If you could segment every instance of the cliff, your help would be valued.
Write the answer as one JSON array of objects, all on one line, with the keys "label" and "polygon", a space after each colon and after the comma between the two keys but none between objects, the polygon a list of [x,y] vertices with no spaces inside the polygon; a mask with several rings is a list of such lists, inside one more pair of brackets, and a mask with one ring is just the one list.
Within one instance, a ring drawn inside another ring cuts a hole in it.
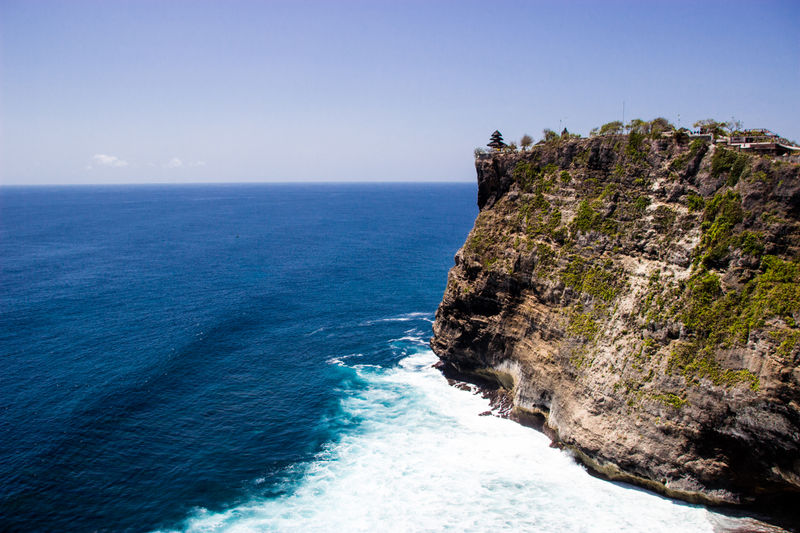
[{"label": "cliff", "polygon": [[446,291],[436,315],[432,345],[446,374],[491,383],[513,402],[511,416],[521,420],[541,417],[549,434],[593,469],[613,479],[625,480],[688,501],[718,504],[738,504],[800,497],[800,180],[800,164],[778,158],[740,153],[699,140],[654,138],[635,134],[575,139],[555,139],[526,151],[477,156],[479,215],[450,272]]}]

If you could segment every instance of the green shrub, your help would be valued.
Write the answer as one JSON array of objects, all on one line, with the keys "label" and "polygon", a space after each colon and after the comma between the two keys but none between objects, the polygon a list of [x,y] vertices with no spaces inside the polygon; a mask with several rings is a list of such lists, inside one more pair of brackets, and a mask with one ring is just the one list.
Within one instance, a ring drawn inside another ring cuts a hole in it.
[{"label": "green shrub", "polygon": [[747,284],[743,292],[743,309],[741,315],[748,328],[762,325],[765,319],[775,316],[779,317],[789,325],[796,328],[797,324],[792,316],[800,310],[800,264],[795,261],[786,261],[775,256],[768,255],[763,257],[761,267],[763,272]]},{"label": "green shrub", "polygon": [[704,213],[704,220],[701,226],[703,234],[699,248],[702,254],[700,259],[704,266],[719,266],[728,256],[730,245],[734,243],[732,238],[734,227],[743,220],[744,214],[741,204],[741,196],[736,192],[729,190],[724,193],[718,193],[707,203]]},{"label": "green shrub", "polygon": [[549,268],[555,264],[555,252],[552,247],[544,243],[537,243],[536,248],[536,253],[538,261],[536,267],[539,270],[549,270]]},{"label": "green shrub", "polygon": [[584,312],[582,308],[578,307],[571,312],[569,316],[569,322],[567,328],[569,334],[582,337],[587,340],[593,340],[600,331],[600,327],[592,314],[588,312]]},{"label": "green shrub", "polygon": [[704,209],[705,205],[705,201],[703,197],[697,194],[690,192],[687,196],[687,202],[688,208],[690,212],[700,211]]},{"label": "green shrub", "polygon": [[557,207],[550,212],[546,225],[546,230],[548,235],[552,235],[561,223],[562,216],[560,211]]},{"label": "green shrub", "polygon": [[688,384],[702,378],[709,379],[714,385],[730,387],[743,382],[753,391],[758,391],[760,384],[759,378],[753,373],[746,369],[733,370],[729,369],[723,369],[708,348],[702,348],[695,344],[682,344],[672,351],[668,360],[668,371],[673,372],[680,372],[685,378]]},{"label": "green shrub", "polygon": [[644,161],[646,154],[643,150],[643,142],[645,138],[644,134],[635,132],[631,132],[628,137],[628,144],[626,145],[625,152],[630,159],[634,161]]},{"label": "green shrub", "polygon": [[761,267],[762,271],[738,290],[734,289],[723,292],[718,275],[702,269],[692,276],[687,284],[683,311],[680,316],[688,330],[696,334],[699,347],[712,349],[717,346],[727,346],[748,341],[751,330],[765,326],[767,320],[774,317],[780,318],[791,328],[797,327],[794,317],[800,310],[800,264],[769,255],[763,257]]},{"label": "green shrub", "polygon": [[519,161],[513,169],[512,174],[516,182],[520,185],[523,190],[529,189],[539,173],[539,169],[530,162],[524,161]]},{"label": "green shrub", "polygon": [[659,394],[655,394],[650,397],[655,400],[660,402],[675,409],[680,409],[687,403],[686,399],[673,393],[663,393]]},{"label": "green shrub", "polygon": [[689,152],[690,157],[694,157],[703,147],[707,145],[707,140],[699,138],[692,141],[689,146]]},{"label": "green shrub", "polygon": [[590,205],[588,201],[584,199],[580,203],[576,212],[576,214],[573,220],[573,224],[575,228],[581,231],[588,232],[594,228],[595,219],[597,215]]},{"label": "green shrub", "polygon": [[715,178],[727,173],[728,177],[727,183],[733,187],[749,168],[750,157],[743,153],[739,153],[718,147],[715,152],[712,161],[711,176]]},{"label": "green shrub", "polygon": [[643,195],[636,198],[634,202],[634,207],[636,211],[640,212],[644,212],[651,202],[651,197]]},{"label": "green shrub", "polygon": [[587,294],[602,301],[609,302],[613,300],[618,296],[620,289],[620,277],[618,273],[606,268],[598,266],[591,266],[585,259],[575,255],[561,273],[561,280],[568,286],[581,293]]},{"label": "green shrub", "polygon": [[737,237],[738,245],[744,253],[755,257],[759,257],[764,253],[763,237],[760,233],[756,233],[749,231],[744,231]]},{"label": "green shrub", "polygon": [[683,317],[684,324],[692,331],[705,331],[708,326],[716,321],[716,310],[711,307],[722,294],[719,276],[710,272],[702,271],[689,279],[688,290],[688,305]]}]

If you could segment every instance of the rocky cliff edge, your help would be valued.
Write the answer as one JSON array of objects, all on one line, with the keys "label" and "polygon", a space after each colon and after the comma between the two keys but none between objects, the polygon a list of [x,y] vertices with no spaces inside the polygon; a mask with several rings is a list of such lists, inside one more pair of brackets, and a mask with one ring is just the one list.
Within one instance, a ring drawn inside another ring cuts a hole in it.
[{"label": "rocky cliff edge", "polygon": [[512,418],[541,418],[552,437],[597,472],[692,502],[736,504],[800,498],[800,164],[776,158],[738,153],[700,139],[656,139],[635,134],[551,141],[525,151],[477,156],[479,216],[463,247],[458,252],[437,314],[431,343],[445,373],[491,384],[513,400]]}]

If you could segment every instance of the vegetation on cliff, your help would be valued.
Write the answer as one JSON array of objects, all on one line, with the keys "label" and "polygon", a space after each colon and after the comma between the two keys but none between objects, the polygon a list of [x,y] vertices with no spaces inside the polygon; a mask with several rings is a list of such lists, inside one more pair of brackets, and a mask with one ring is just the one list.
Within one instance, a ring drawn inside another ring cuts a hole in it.
[{"label": "vegetation on cliff", "polygon": [[[680,134],[661,119],[633,124],[624,135],[621,124],[604,125],[590,139],[553,135],[527,150],[477,154],[480,212],[450,278],[434,329],[433,347],[444,361],[463,369],[517,366],[528,381],[511,390],[519,406],[547,413],[559,402],[561,413],[577,401],[603,428],[611,419],[625,427],[635,420],[648,426],[625,445],[605,442],[594,427],[572,427],[560,420],[562,439],[588,455],[603,458],[638,476],[658,480],[664,487],[705,494],[710,500],[734,501],[747,491],[800,490],[800,472],[791,458],[800,455],[800,345],[800,164],[795,159],[744,153],[713,143],[709,137]],[[648,448],[659,464],[633,463],[620,454],[624,448],[634,455]],[[766,436],[774,450],[750,449]],[[687,457],[698,458],[690,467],[680,463]]]},{"label": "vegetation on cliff", "polygon": [[[798,176],[786,171],[796,166],[715,147],[704,172],[688,170],[711,150],[707,140],[646,139],[644,134],[636,132],[602,139],[549,143],[527,154],[497,156],[512,169],[508,193],[491,212],[482,212],[465,248],[488,269],[513,275],[518,254],[528,252],[537,264],[537,275],[558,278],[573,294],[565,332],[579,337],[579,342],[598,342],[598,319],[607,319],[623,289],[627,273],[621,253],[649,248],[648,259],[663,260],[668,251],[690,250],[691,267],[678,279],[673,271],[662,281],[659,268],[647,273],[653,282],[633,294],[640,310],[638,326],[646,330],[648,324],[680,323],[685,330],[678,343],[670,339],[658,343],[667,359],[664,371],[681,373],[690,385],[703,377],[728,386],[744,383],[755,391],[759,385],[758,377],[749,369],[722,369],[714,354],[719,348],[746,347],[753,329],[761,331],[760,338],[782,345],[781,352],[791,352],[798,336],[795,316],[800,310],[797,241],[777,248],[777,236],[798,236],[796,222],[781,217],[775,210],[780,204],[774,201],[755,204],[748,212],[742,207],[742,193],[753,196]],[[699,233],[699,241],[689,247],[679,239],[688,233]],[[721,275],[735,262],[734,278],[721,282]],[[764,255],[766,242],[772,245],[772,255]],[[635,326],[634,316],[620,316]],[[641,343],[653,340],[642,332]],[[658,392],[649,396],[660,398],[666,393]],[[599,132],[608,136],[606,125]]]}]

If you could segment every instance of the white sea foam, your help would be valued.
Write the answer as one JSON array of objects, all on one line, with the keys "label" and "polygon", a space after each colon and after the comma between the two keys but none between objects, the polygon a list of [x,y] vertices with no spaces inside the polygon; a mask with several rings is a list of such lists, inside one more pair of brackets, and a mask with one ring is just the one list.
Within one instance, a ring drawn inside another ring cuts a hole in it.
[{"label": "white sea foam", "polygon": [[431,365],[437,360],[431,352],[419,347],[420,351],[403,359],[396,368],[388,369],[360,366],[356,370],[369,384],[346,397],[341,404],[342,413],[364,420],[360,426],[330,446],[306,468],[302,482],[285,497],[255,500],[219,514],[200,510],[183,524],[187,531],[447,531],[636,532],[713,531],[738,525],[736,521],[700,507],[677,502],[625,485],[612,483],[592,477],[565,452],[549,447],[549,440],[541,433],[492,416],[477,416],[488,408],[486,399],[450,386]]},{"label": "white sea foam", "polygon": [[330,358],[326,360],[326,363],[339,366],[346,366],[346,361],[353,358],[359,358],[364,356],[360,353],[353,353],[349,354]]},{"label": "white sea foam", "polygon": [[397,343],[401,343],[406,342],[416,344],[424,343],[424,340],[421,335],[407,335],[402,337],[388,340],[391,344]]},{"label": "white sea foam", "polygon": [[413,312],[409,313],[406,313],[396,316],[366,321],[360,325],[371,325],[389,322],[406,322],[416,320],[421,320],[433,323],[432,313],[427,312]]}]

